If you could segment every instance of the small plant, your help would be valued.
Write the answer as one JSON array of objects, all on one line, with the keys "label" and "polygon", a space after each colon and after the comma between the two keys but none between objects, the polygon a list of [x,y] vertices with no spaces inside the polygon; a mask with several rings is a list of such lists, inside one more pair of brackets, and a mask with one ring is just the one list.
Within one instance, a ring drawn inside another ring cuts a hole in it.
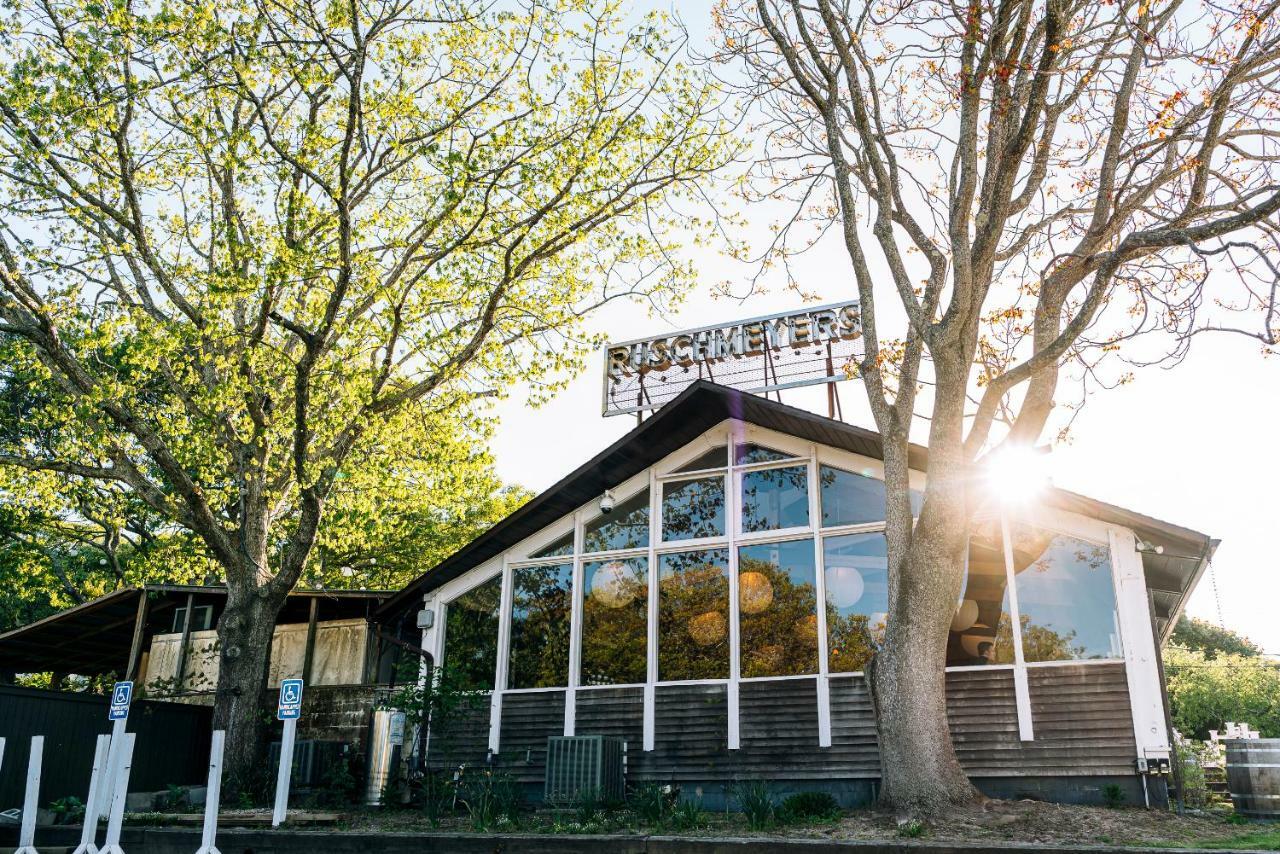
[{"label": "small plant", "polygon": [[832,820],[839,817],[841,813],[839,805],[834,797],[827,792],[798,792],[786,798],[777,810],[779,820],[785,823],[801,822],[819,820]]},{"label": "small plant", "polygon": [[733,796],[746,820],[749,830],[762,830],[772,826],[777,818],[771,792],[767,783],[761,780],[748,780],[733,785]]},{"label": "small plant", "polygon": [[76,797],[70,796],[50,802],[49,809],[53,814],[55,823],[59,824],[72,823],[80,820],[85,814],[85,805]]},{"label": "small plant", "polygon": [[704,823],[704,816],[700,801],[694,800],[686,800],[677,803],[672,811],[670,819],[672,827],[677,830],[686,831],[696,829]]},{"label": "small plant", "polygon": [[652,783],[645,783],[633,790],[629,803],[632,810],[643,823],[656,826],[665,822],[679,798],[678,790],[671,786],[662,786]]},{"label": "small plant", "polygon": [[575,821],[581,825],[587,825],[594,824],[600,820],[604,807],[600,794],[592,790],[583,790],[575,800]]},{"label": "small plant", "polygon": [[451,772],[443,770],[425,770],[413,785],[413,796],[433,829],[440,827],[441,817],[453,807],[458,791],[454,776]]},{"label": "small plant", "polygon": [[481,831],[489,829],[502,817],[512,824],[519,824],[519,794],[514,780],[508,772],[485,769],[465,776],[460,784],[464,802],[470,816],[473,829]]},{"label": "small plant", "polygon": [[1125,793],[1123,789],[1119,784],[1114,783],[1110,783],[1103,786],[1101,791],[1104,805],[1108,808],[1115,809],[1121,807],[1124,803],[1126,799]]},{"label": "small plant", "polygon": [[927,831],[927,827],[922,820],[915,818],[911,818],[899,823],[897,831],[898,836],[905,838],[920,838],[926,835]]},{"label": "small plant", "polygon": [[190,808],[191,804],[190,791],[189,787],[172,784],[168,784],[165,802],[165,809],[169,811],[179,812]]},{"label": "small plant", "polygon": [[315,795],[316,806],[332,808],[348,806],[357,803],[360,786],[360,776],[352,766],[353,762],[351,758],[344,756],[326,768],[322,777],[322,783]]},{"label": "small plant", "polygon": [[1210,797],[1205,777],[1204,769],[1196,752],[1190,744],[1174,744],[1174,760],[1179,764],[1181,771],[1182,787],[1181,796],[1183,804],[1187,807],[1195,809],[1203,809],[1209,805]]}]

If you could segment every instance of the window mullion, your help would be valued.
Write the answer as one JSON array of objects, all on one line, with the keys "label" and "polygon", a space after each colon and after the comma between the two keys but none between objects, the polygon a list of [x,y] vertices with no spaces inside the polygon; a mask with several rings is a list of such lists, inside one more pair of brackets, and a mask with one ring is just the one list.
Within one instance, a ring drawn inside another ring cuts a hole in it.
[{"label": "window mullion", "polygon": [[821,517],[820,497],[818,489],[817,466],[817,444],[810,446],[810,460],[807,477],[810,524],[814,550],[817,631],[818,635],[818,675],[816,679],[819,747],[831,747],[830,697],[828,675],[829,670],[826,583],[822,538],[819,534]]},{"label": "window mullion", "polygon": [[508,553],[503,554],[502,578],[499,602],[499,618],[494,687],[491,697],[491,710],[488,749],[495,754],[499,752],[500,746],[501,716],[503,692],[507,686],[507,672],[510,644],[512,607],[513,601],[513,573],[508,558]]},{"label": "window mullion", "polygon": [[1000,517],[1002,541],[1006,574],[1006,582],[1010,606],[1011,632],[1014,650],[1014,676],[1020,741],[1034,741],[1034,733],[1026,665],[1023,652],[1021,623],[1018,602],[1012,542],[1007,512],[1002,510]]},{"label": "window mullion", "polygon": [[582,521],[582,510],[574,512],[574,546],[572,582],[569,676],[565,694],[565,707],[564,736],[574,736],[576,727],[576,688],[580,685],[581,667],[582,618],[582,605],[584,594],[582,547],[583,542]]},{"label": "window mullion", "polygon": [[642,745],[644,751],[654,750],[656,734],[656,693],[655,684],[658,678],[658,606],[659,584],[656,547],[661,531],[659,483],[656,474],[656,468],[650,467],[649,472],[650,523],[647,555],[648,571],[647,650],[646,679],[644,694]]},{"label": "window mullion", "polygon": [[[731,466],[726,473],[726,520],[725,531],[728,538],[729,584],[730,677],[727,687],[727,749],[736,750],[740,748],[740,631],[737,540],[740,513],[737,482],[738,474]],[[728,432],[728,453],[732,462],[734,451],[734,431],[731,423]]]}]

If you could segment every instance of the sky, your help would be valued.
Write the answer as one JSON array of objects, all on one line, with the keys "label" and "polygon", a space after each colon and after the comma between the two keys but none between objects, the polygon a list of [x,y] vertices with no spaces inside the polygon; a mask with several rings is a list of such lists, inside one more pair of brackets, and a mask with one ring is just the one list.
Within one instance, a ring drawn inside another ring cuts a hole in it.
[{"label": "sky", "polygon": [[[1280,523],[1280,358],[1263,358],[1255,341],[1223,335],[1198,337],[1185,361],[1172,368],[1139,368],[1132,383],[1093,395],[1073,426],[1071,442],[1053,447],[1047,467],[1055,485],[1217,537],[1223,541],[1211,566],[1188,603],[1187,612],[1245,634],[1271,653],[1280,655],[1280,560],[1271,537]],[[491,447],[500,477],[540,492],[635,426],[634,416],[601,417],[603,353],[599,350],[564,391],[536,410],[518,392],[498,404],[499,427]],[[848,259],[833,243],[823,242],[799,261],[800,281],[810,301],[772,281],[772,287],[744,302],[711,295],[713,283],[746,281],[751,272],[713,249],[690,250],[703,282],[676,312],[660,318],[629,306],[611,306],[594,317],[590,326],[616,341],[655,336],[666,332],[855,298]],[[853,380],[839,385],[845,421],[873,429],[863,388]],[[784,402],[826,415],[825,394],[819,389],[784,391]],[[694,43],[706,37],[705,18],[693,3],[680,7]],[[776,211],[748,209],[748,228],[764,233]]]}]

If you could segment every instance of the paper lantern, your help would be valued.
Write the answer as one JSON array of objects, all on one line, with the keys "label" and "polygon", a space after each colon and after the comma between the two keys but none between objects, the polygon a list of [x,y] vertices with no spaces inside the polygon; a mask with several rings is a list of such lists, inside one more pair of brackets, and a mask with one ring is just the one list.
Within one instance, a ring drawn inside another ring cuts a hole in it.
[{"label": "paper lantern", "polygon": [[741,611],[748,614],[757,614],[767,609],[773,601],[773,588],[766,575],[757,571],[748,571],[740,574],[739,578],[740,598]]},{"label": "paper lantern", "polygon": [[727,635],[727,622],[724,616],[717,611],[710,611],[696,616],[690,619],[687,628],[691,638],[698,646],[708,646],[721,640]]},{"label": "paper lantern", "polygon": [[[970,656],[977,657],[979,654],[979,645],[990,642],[994,644],[995,638],[990,636],[971,634],[966,634],[961,637],[961,646]],[[989,654],[994,655],[994,650]]]},{"label": "paper lantern", "polygon": [[829,566],[826,572],[826,590],[828,598],[837,608],[842,609],[855,605],[861,598],[865,589],[864,579],[856,568],[849,566]]},{"label": "paper lantern", "polygon": [[958,632],[966,631],[973,627],[977,620],[979,612],[978,604],[973,599],[964,599],[959,605],[951,622],[951,632]]},{"label": "paper lantern", "polygon": [[612,561],[598,568],[593,574],[591,582],[591,598],[608,608],[619,608],[633,601],[636,596],[638,581],[636,573],[630,564],[620,561]]}]

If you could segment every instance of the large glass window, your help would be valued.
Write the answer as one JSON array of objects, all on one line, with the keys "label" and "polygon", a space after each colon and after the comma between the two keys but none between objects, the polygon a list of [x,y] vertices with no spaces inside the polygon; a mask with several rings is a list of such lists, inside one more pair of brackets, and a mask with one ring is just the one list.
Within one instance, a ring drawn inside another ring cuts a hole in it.
[{"label": "large glass window", "polygon": [[818,645],[815,560],[813,540],[805,540],[747,546],[739,548],[738,585],[741,645],[741,672],[744,677],[784,676],[816,673],[818,668]]},{"label": "large glass window", "polygon": [[662,681],[728,678],[730,671],[728,549],[711,549],[663,555],[659,560],[658,643],[658,679]]},{"label": "large glass window", "polygon": [[1109,546],[1022,524],[1015,524],[1010,528],[1024,658],[1028,662],[1054,661],[1122,657]]},{"label": "large glass window", "polygon": [[828,537],[823,540],[823,559],[828,637],[828,665],[831,672],[861,672],[882,641],[887,618],[888,588],[887,546],[883,533],[867,533]]},{"label": "large glass window", "polygon": [[493,690],[495,681],[501,589],[501,576],[497,576],[449,602],[446,609],[444,666],[451,669],[458,679],[461,686],[469,690]]},{"label": "large glass window", "polygon": [[682,466],[676,468],[674,472],[679,473],[692,472],[725,467],[727,462],[727,448],[723,446],[711,450],[701,455]]},{"label": "large glass window", "polygon": [[784,460],[793,458],[795,455],[780,452],[776,450],[755,444],[741,444],[736,446],[735,465],[748,465],[758,463]]},{"label": "large glass window", "polygon": [[742,473],[742,531],[753,532],[807,526],[809,518],[808,507],[808,468],[805,464],[780,468],[749,471]]},{"label": "large glass window", "polygon": [[566,686],[568,681],[570,613],[572,582],[572,563],[513,569],[513,588],[510,651],[508,667],[508,689],[522,689]]},{"label": "large glass window", "polygon": [[725,532],[725,497],[724,476],[717,476],[665,483],[663,487],[662,514],[663,540],[674,541],[708,537],[723,536]]},{"label": "large glass window", "polygon": [[581,682],[585,685],[604,685],[644,683],[647,675],[647,618],[648,574],[647,561],[642,558],[587,562],[583,566],[584,594],[582,628]]},{"label": "large glass window", "polygon": [[[822,525],[828,527],[879,522],[885,520],[886,492],[883,481],[872,476],[850,472],[824,465],[819,467],[819,481],[821,493]],[[923,494],[916,490],[909,490],[909,497],[913,515],[918,515],[923,502]]]},{"label": "large glass window", "polygon": [[947,651],[947,666],[967,666],[1014,663],[1014,657],[1007,591],[1007,576],[1004,559],[1000,525],[998,520],[988,520],[975,524],[970,536],[966,565],[966,575],[961,600],[952,619]]},{"label": "large glass window", "polygon": [[611,513],[602,515],[584,527],[584,551],[595,552],[647,547],[649,538],[649,492],[647,488],[638,494],[618,504]]},{"label": "large glass window", "polygon": [[570,532],[531,554],[531,558],[543,558],[571,556],[574,550],[574,531]]}]

